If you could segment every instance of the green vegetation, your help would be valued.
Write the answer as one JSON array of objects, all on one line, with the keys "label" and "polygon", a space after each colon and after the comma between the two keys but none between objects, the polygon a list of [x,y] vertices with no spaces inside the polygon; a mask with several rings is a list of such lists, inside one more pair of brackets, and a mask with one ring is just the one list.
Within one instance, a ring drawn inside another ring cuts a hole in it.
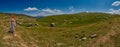
[{"label": "green vegetation", "polygon": [[[119,43],[118,41],[120,37],[118,36],[120,35],[113,35],[112,39],[113,40],[115,41],[102,41],[105,40],[111,40],[111,39],[106,38],[105,36],[109,36],[106,34],[112,35],[108,32],[119,31],[120,29],[120,15],[116,15],[101,13],[85,13],[71,14],[67,14],[44,17],[45,18],[34,18],[22,15],[23,14],[17,15],[19,14],[15,14],[16,16],[16,20],[17,22],[21,22],[23,24],[17,24],[16,28],[15,35],[13,38],[12,35],[7,33],[7,32],[9,29],[9,22],[11,14],[1,13],[0,14],[0,41],[1,39],[0,43],[1,47],[9,47],[7,46],[16,47],[31,47],[35,46],[42,47],[81,47],[79,46],[84,47],[107,47],[112,46],[115,44],[111,44],[113,43],[117,44],[114,46],[119,47]],[[90,37],[91,33],[92,35],[93,33],[97,34],[97,37],[92,39]],[[55,23],[55,27],[53,28],[49,27],[50,23],[51,23],[53,22]],[[87,38],[85,40],[81,40],[82,35],[83,36]],[[31,23],[34,25],[29,27],[28,28],[28,24]],[[40,24],[38,26],[34,26],[35,22],[36,23]],[[102,39],[104,37],[107,39]],[[111,42],[112,43],[109,43],[107,42]],[[105,44],[107,43],[107,45]]]},{"label": "green vegetation", "polygon": [[120,34],[119,34],[115,36],[113,36],[113,40],[115,44],[115,47],[120,47]]}]

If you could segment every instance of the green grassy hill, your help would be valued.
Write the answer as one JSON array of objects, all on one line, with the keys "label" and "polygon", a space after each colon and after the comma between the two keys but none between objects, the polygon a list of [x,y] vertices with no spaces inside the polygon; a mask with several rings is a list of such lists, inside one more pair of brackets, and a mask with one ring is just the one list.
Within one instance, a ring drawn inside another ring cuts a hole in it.
[{"label": "green grassy hill", "polygon": [[[116,15],[101,13],[86,13],[70,14],[66,14],[55,16],[57,15],[40,18],[34,18],[27,16],[25,16],[21,14],[15,14],[16,16],[16,22],[20,22],[18,23],[17,24],[15,33],[14,37],[13,35],[8,33],[9,29],[9,22],[11,14],[1,13],[0,14],[0,43],[0,47],[120,47],[120,43],[119,45],[120,39],[119,41],[120,35],[119,36],[120,32],[120,15]],[[50,28],[49,24],[51,23],[53,22],[55,23],[55,27],[54,28]],[[97,34],[97,37],[93,38],[90,38],[91,33],[92,34]],[[33,25],[33,26],[28,27],[28,26],[30,23],[33,24]],[[34,24],[37,23],[40,25],[36,26]],[[84,40],[81,38],[85,38]],[[19,24],[20,23],[22,24]]]}]

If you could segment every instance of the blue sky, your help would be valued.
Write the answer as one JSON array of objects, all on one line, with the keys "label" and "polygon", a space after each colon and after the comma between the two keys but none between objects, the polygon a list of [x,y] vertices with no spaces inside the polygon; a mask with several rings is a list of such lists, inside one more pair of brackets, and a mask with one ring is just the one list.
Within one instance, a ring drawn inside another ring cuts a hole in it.
[{"label": "blue sky", "polygon": [[0,0],[0,12],[14,13],[23,14],[34,16],[45,16],[57,14],[67,14],[72,13],[87,12],[107,12],[112,13],[114,12],[112,11],[116,11],[114,13],[117,11],[119,12],[116,12],[119,13],[120,9],[120,0]]}]

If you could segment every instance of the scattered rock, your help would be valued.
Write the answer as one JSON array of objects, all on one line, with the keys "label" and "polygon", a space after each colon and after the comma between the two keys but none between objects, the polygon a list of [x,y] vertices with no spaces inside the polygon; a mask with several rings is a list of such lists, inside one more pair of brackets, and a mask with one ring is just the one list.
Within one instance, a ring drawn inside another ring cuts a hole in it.
[{"label": "scattered rock", "polygon": [[35,26],[39,26],[39,24],[37,23],[35,23]]},{"label": "scattered rock", "polygon": [[78,40],[81,41],[83,41],[87,39],[87,37],[82,37]]},{"label": "scattered rock", "polygon": [[92,34],[91,33],[90,38],[96,38],[97,36],[97,34]]},{"label": "scattered rock", "polygon": [[22,25],[22,22],[17,22],[19,21],[15,22],[20,25]]},{"label": "scattered rock", "polygon": [[55,44],[59,46],[64,45],[64,43],[57,43]]},{"label": "scattered rock", "polygon": [[50,26],[51,27],[55,27],[55,23],[51,23]]}]

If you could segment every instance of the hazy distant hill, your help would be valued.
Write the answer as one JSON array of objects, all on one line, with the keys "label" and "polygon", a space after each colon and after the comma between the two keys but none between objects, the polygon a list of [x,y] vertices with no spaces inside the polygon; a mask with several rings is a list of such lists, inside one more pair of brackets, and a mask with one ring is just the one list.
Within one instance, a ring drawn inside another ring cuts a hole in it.
[{"label": "hazy distant hill", "polygon": [[[120,29],[120,15],[116,15],[101,13],[86,13],[70,14],[57,15],[44,17],[42,18],[35,18],[27,16],[20,14],[15,14],[17,24],[15,34],[15,36],[13,36],[6,31],[9,31],[9,23],[11,14],[5,13],[0,13],[0,47],[120,47]],[[53,22],[55,23],[55,27],[54,28],[50,28],[49,25]],[[96,34],[97,37],[92,38],[90,37],[92,34]],[[29,24],[32,24],[32,26],[29,26]],[[35,25],[35,24],[40,24],[36,26]]]}]

